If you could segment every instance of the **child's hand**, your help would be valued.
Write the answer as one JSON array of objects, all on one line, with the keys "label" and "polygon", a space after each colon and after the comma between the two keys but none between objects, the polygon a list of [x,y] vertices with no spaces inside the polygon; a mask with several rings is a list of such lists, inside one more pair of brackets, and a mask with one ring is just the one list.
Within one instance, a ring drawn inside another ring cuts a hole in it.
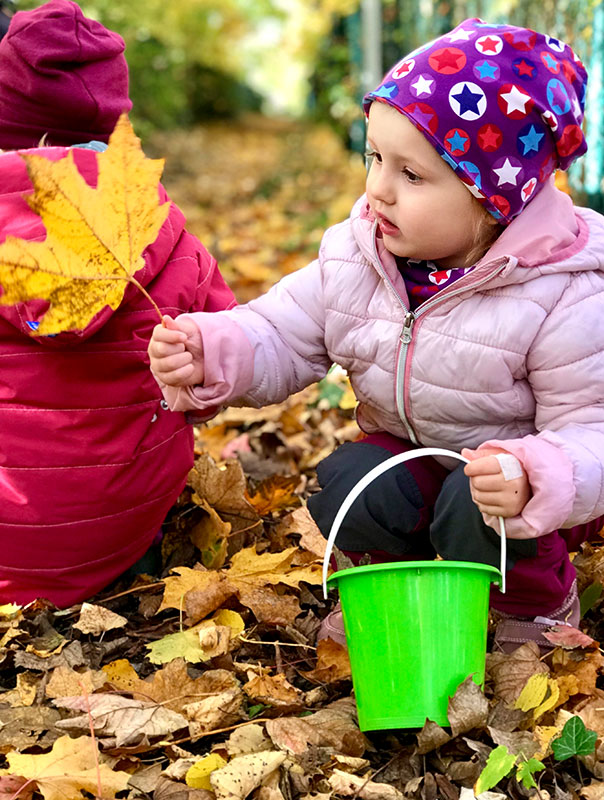
[{"label": "child's hand", "polygon": [[164,325],[158,325],[154,328],[148,349],[151,370],[157,379],[164,384],[175,387],[196,385],[203,383],[204,376],[203,355],[203,344],[201,334],[198,327],[190,318],[180,317],[175,320],[165,314],[163,318]]},{"label": "child's hand", "polygon": [[470,479],[470,484],[472,499],[482,513],[506,518],[518,515],[524,508],[531,496],[531,488],[526,471],[523,468],[521,477],[506,480],[502,471],[501,464],[494,455],[507,452],[498,448],[492,448],[476,451],[465,448],[460,453],[472,462],[465,466],[464,472]]}]

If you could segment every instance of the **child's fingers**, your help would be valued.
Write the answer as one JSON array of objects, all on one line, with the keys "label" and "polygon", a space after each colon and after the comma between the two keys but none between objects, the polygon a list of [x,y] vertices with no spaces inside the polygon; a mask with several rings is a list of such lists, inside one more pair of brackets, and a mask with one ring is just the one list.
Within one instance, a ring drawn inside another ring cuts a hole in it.
[{"label": "child's fingers", "polygon": [[464,467],[464,474],[470,477],[502,474],[501,465],[495,456],[485,456],[472,461]]},{"label": "child's fingers", "polygon": [[495,475],[490,474],[484,475],[473,476],[471,482],[474,489],[479,491],[490,492],[499,491],[504,488],[505,488],[506,484],[503,474],[501,472]]},{"label": "child's fingers", "polygon": [[184,351],[177,353],[171,354],[166,357],[156,358],[152,358],[151,362],[151,366],[154,372],[158,375],[169,374],[182,368],[193,364],[193,360],[192,355],[188,352]]},{"label": "child's fingers", "polygon": [[[152,333],[152,337],[151,341],[158,342],[164,342],[173,343],[180,342],[184,343],[187,339],[187,334],[178,328],[174,327],[169,328],[162,325],[156,325]],[[175,324],[173,320],[171,324]]]},{"label": "child's fingers", "polygon": [[194,369],[193,362],[171,371],[158,373],[154,371],[159,380],[166,385],[176,387],[189,385],[189,378],[193,375]]}]

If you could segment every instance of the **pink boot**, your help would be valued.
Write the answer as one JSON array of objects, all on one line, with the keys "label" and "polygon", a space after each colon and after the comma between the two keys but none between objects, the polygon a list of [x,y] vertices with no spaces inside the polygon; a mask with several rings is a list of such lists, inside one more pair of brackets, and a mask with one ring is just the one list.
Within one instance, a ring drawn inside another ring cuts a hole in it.
[{"label": "pink boot", "polygon": [[557,609],[549,613],[547,617],[543,616],[538,616],[533,619],[508,617],[504,615],[504,619],[497,625],[494,642],[493,652],[511,653],[523,644],[529,641],[535,641],[543,654],[556,647],[544,637],[543,633],[553,626],[567,625],[577,629],[580,619],[580,604],[575,579],[563,604]]},{"label": "pink boot", "polygon": [[340,601],[338,602],[332,611],[325,617],[320,626],[317,636],[317,642],[321,640],[329,638],[338,643],[346,647],[347,645],[344,629],[343,618]]}]

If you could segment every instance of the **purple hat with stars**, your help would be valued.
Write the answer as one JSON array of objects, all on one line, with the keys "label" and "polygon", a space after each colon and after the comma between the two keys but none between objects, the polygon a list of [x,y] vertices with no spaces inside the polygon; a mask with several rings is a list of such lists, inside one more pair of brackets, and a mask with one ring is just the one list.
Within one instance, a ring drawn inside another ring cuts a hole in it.
[{"label": "purple hat with stars", "polygon": [[510,223],[542,187],[556,168],[565,169],[588,149],[581,127],[588,73],[570,46],[552,37],[527,29],[505,24],[490,24],[478,19],[467,19],[451,31],[411,53],[390,70],[376,89],[365,96],[363,104],[366,115],[373,101],[385,102],[407,116],[491,214],[504,225]]}]

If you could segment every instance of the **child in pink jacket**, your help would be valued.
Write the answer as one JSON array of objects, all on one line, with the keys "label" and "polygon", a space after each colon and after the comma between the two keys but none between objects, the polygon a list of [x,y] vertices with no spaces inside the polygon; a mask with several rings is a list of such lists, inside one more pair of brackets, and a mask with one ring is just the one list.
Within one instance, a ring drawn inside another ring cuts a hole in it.
[{"label": "child in pink jacket", "polygon": [[[581,127],[587,76],[582,63],[566,43],[531,30],[470,19],[399,61],[365,100],[369,169],[365,195],[356,204],[349,219],[325,232],[318,259],[245,306],[215,315],[194,314],[166,320],[167,328],[156,327],[149,348],[151,367],[171,408],[210,417],[218,405],[275,403],[323,376],[334,361],[346,368],[358,400],[357,419],[367,438],[343,445],[318,466],[321,491],[309,499],[309,509],[326,536],[341,501],[364,474],[393,454],[424,445],[462,452],[472,463],[451,470],[432,458],[413,461],[382,475],[353,505],[339,534],[338,545],[356,560],[367,551],[375,561],[435,556],[498,565],[498,515],[505,518],[509,543],[507,595],[494,590],[491,604],[503,614],[495,643],[507,650],[530,638],[547,647],[543,632],[554,622],[578,623],[579,613],[575,575],[567,553],[601,526],[604,502],[604,218],[593,211],[574,207],[570,198],[554,187],[553,170],[566,168],[587,149]],[[341,639],[341,619],[336,617],[323,632]]]},{"label": "child in pink jacket", "polygon": [[[36,329],[48,306],[41,300],[0,307],[0,603],[26,603],[43,596],[60,606],[67,606],[92,596],[140,559],[158,536],[165,516],[183,488],[193,461],[193,435],[183,413],[171,414],[148,368],[146,346],[158,316],[147,299],[131,284],[116,311],[107,306],[84,328],[49,337],[36,337]],[[89,18],[71,0],[53,0],[34,10],[16,13],[0,46],[0,149],[0,227],[0,242],[10,235],[36,241],[46,237],[43,224],[24,199],[32,189],[24,161],[15,149],[26,149],[54,160],[66,157],[72,146],[95,140],[91,146],[72,150],[80,173],[90,185],[95,185],[103,149],[120,114],[132,107],[128,95],[128,71],[122,38]],[[136,275],[164,313],[173,315],[193,311],[207,313],[232,307],[235,302],[211,255],[185,228],[183,213],[173,204],[155,242],[144,253],[145,264]],[[168,199],[161,184],[158,188],[160,203]]]}]

